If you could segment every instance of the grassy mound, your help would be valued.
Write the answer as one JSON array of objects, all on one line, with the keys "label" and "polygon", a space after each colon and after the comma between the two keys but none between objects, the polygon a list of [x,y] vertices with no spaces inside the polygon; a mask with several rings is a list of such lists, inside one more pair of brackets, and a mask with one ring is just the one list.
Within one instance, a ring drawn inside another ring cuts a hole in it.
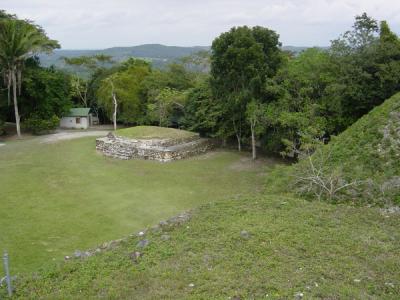
[{"label": "grassy mound", "polygon": [[135,127],[121,129],[117,130],[116,134],[123,137],[141,139],[182,139],[191,138],[199,135],[196,133],[190,132],[188,131],[171,128],[152,126],[137,126]]},{"label": "grassy mound", "polygon": [[[131,237],[109,250],[85,259],[73,259],[29,277],[18,277],[16,294],[21,298],[67,299],[71,298],[143,299],[294,299],[296,294],[304,294],[303,299],[397,299],[400,292],[400,252],[396,250],[400,247],[400,219],[394,214],[385,215],[376,208],[336,206],[321,202],[305,202],[298,199],[273,196],[265,196],[260,198],[223,201],[206,205],[195,211],[189,221],[180,225],[165,225],[151,229],[142,237]],[[147,240],[148,244],[144,243],[139,241]]]},{"label": "grassy mound", "polygon": [[[346,182],[358,182],[356,186],[349,188],[347,194],[342,196],[344,200],[351,200],[366,202],[373,202],[380,205],[385,204],[400,204],[400,199],[400,93],[392,97],[363,117],[341,134],[335,138],[327,145],[313,155],[314,162],[323,161],[325,171],[341,175],[335,177],[336,180]],[[301,171],[309,167],[309,161],[303,160],[296,169]]]}]

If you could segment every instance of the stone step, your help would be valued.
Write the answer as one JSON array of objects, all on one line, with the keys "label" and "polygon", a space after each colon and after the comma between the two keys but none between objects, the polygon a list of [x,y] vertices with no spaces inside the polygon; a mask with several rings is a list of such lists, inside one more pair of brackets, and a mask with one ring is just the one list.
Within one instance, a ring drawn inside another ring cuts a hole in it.
[{"label": "stone step", "polygon": [[203,153],[207,151],[213,147],[213,143],[211,140],[202,138],[197,138],[189,140],[180,144],[176,144],[166,147],[166,143],[148,143],[147,140],[137,140],[108,137],[103,138],[98,138],[96,141],[96,149],[107,156],[125,160],[130,159],[144,159],[155,160],[164,162],[181,159]]}]

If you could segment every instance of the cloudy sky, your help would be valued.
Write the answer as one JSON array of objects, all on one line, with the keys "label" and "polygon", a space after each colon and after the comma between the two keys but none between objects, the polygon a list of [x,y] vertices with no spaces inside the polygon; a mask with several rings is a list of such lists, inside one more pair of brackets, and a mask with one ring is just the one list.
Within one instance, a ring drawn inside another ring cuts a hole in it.
[{"label": "cloudy sky", "polygon": [[129,46],[150,43],[185,46],[200,45],[209,45],[216,36],[234,26],[247,25],[261,25],[275,30],[280,34],[283,45],[306,46],[326,46],[334,38],[351,27],[355,15],[366,12],[377,20],[387,20],[393,31],[400,35],[400,0],[394,0],[201,0],[0,0],[0,8],[10,13],[15,13],[18,17],[32,19],[46,30],[50,37],[59,40],[63,49],[97,49],[118,46]]}]

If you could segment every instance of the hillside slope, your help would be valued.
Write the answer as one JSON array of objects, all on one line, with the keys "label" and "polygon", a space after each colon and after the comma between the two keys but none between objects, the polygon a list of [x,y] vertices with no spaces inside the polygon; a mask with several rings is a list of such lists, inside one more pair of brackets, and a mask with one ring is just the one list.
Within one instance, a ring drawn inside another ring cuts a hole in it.
[{"label": "hillside slope", "polygon": [[397,299],[400,292],[400,253],[396,250],[400,248],[399,215],[382,213],[379,209],[328,204],[321,202],[305,202],[298,199],[275,196],[265,196],[260,198],[225,201],[207,205],[193,212],[189,222],[186,214],[151,228],[143,236],[134,235],[121,241],[105,244],[88,258],[74,258],[54,268],[43,270],[32,276],[19,277],[16,286],[17,299],[93,299],[97,298],[116,299],[299,299],[391,299]]},{"label": "hillside slope", "polygon": [[[360,203],[369,203],[381,205],[391,205],[400,203],[400,93],[398,93],[360,119],[346,130],[320,149],[311,157],[316,168],[321,169],[323,174],[322,179],[327,181],[332,178],[338,181],[337,186],[346,183],[354,183],[354,185],[344,190],[337,198],[341,201]],[[295,168],[295,181],[302,177],[308,176],[312,177],[311,166],[308,159],[304,159]],[[306,181],[302,181],[298,187],[307,188]],[[288,173],[293,171],[289,168]]]}]

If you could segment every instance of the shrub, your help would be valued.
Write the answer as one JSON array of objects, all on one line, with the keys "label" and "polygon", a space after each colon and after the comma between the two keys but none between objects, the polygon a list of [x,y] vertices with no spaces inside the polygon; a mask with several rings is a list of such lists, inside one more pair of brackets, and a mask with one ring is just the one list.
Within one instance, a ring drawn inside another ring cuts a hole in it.
[{"label": "shrub", "polygon": [[302,163],[298,164],[294,169],[294,173],[295,181],[294,180],[295,189],[299,194],[306,195],[313,195],[319,200],[325,199],[329,201],[341,201],[349,189],[357,187],[362,182],[355,180],[351,181],[347,181],[340,167],[332,167],[331,155],[331,151],[322,151],[321,147],[317,148],[315,153],[311,154],[311,152],[306,155],[302,155]]},{"label": "shrub", "polygon": [[34,114],[29,117],[29,118],[25,120],[24,125],[25,128],[30,130],[34,134],[40,135],[41,134],[45,134],[50,132],[55,129],[59,126],[60,119],[56,116],[54,114],[51,118],[47,119],[43,119],[38,115]]}]

